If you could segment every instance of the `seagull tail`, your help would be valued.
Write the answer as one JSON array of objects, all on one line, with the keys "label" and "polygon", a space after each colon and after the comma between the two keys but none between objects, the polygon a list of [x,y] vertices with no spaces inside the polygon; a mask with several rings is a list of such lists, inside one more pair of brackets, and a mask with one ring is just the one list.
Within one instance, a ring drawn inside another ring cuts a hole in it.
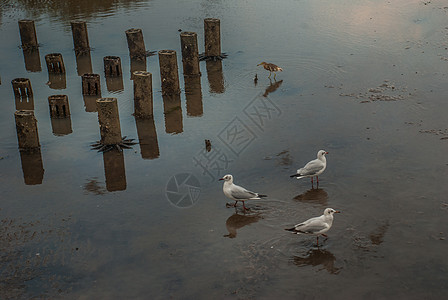
[{"label": "seagull tail", "polygon": [[259,194],[258,193],[258,197],[263,198],[263,197],[267,197],[267,195]]},{"label": "seagull tail", "polygon": [[290,178],[302,176],[299,174],[294,174],[289,176],[292,177]]},{"label": "seagull tail", "polygon": [[296,232],[295,227],[290,228],[284,229],[287,231],[295,232],[295,230]]}]

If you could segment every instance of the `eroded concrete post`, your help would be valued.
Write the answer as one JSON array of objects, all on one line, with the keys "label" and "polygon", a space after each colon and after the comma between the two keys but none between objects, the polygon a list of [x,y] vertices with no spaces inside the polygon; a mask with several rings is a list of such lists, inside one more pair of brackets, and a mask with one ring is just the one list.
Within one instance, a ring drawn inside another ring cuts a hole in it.
[{"label": "eroded concrete post", "polygon": [[159,54],[160,76],[161,77],[162,93],[164,95],[172,95],[180,93],[180,89],[178,72],[178,68],[176,51],[172,50],[161,50],[157,53]]},{"label": "eroded concrete post", "polygon": [[67,95],[53,95],[48,97],[48,99],[50,110],[50,117],[53,118],[65,118],[70,117],[70,110],[69,106],[68,97]]},{"label": "eroded concrete post", "polygon": [[74,45],[74,49],[76,54],[77,55],[91,51],[90,50],[89,40],[88,37],[87,26],[85,21],[72,21],[71,24],[72,33]]},{"label": "eroded concrete post", "polygon": [[50,53],[52,54],[47,54],[45,57],[48,73],[59,73],[57,74],[65,73],[65,66],[63,61],[62,54],[58,53]]},{"label": "eroded concrete post", "polygon": [[96,96],[102,97],[101,96],[100,75],[96,74],[86,74],[82,75],[82,91],[83,95],[87,95]]},{"label": "eroded concrete post", "polygon": [[11,81],[15,98],[16,110],[34,110],[34,105],[33,92],[31,86],[30,80],[26,78],[16,78]]},{"label": "eroded concrete post", "polygon": [[22,49],[37,49],[38,47],[38,43],[37,38],[34,21],[32,20],[19,20],[18,22],[21,40],[22,45]]},{"label": "eroded concrete post", "polygon": [[115,77],[122,76],[122,72],[121,61],[120,57],[114,56],[107,56],[103,58],[105,76],[108,77]]},{"label": "eroded concrete post", "polygon": [[96,100],[100,130],[101,138],[101,144],[106,145],[118,144],[122,142],[121,130],[119,116],[117,98],[101,98]]},{"label": "eroded concrete post", "polygon": [[220,27],[220,20],[213,18],[205,18],[204,21],[204,28],[205,50],[205,57],[216,57],[221,56],[221,50]]},{"label": "eroded concrete post", "polygon": [[132,59],[142,59],[146,57],[146,51],[142,30],[140,29],[135,29],[133,28],[125,31],[127,39],[129,54]]},{"label": "eroded concrete post", "polygon": [[15,116],[16,128],[18,140],[19,148],[22,150],[39,148],[40,146],[38,134],[37,121],[34,115],[34,112],[30,110],[20,110],[15,112]]},{"label": "eroded concrete post", "polygon": [[184,76],[200,76],[199,58],[198,49],[197,34],[194,32],[183,32],[180,34],[182,55],[183,71]]},{"label": "eroded concrete post", "polygon": [[152,75],[150,72],[142,71],[137,71],[133,73],[134,89],[134,116],[138,118],[150,118],[153,114],[153,102],[152,79]]}]

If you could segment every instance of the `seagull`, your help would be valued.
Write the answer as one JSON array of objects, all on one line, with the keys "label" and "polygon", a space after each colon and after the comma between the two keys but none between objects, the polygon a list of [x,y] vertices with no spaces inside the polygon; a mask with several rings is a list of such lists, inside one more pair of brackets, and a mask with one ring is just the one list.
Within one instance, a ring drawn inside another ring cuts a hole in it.
[{"label": "seagull", "polygon": [[292,228],[286,229],[284,230],[290,231],[296,234],[301,234],[316,235],[317,239],[317,246],[319,246],[318,239],[319,235],[326,237],[325,233],[332,227],[333,219],[333,213],[340,213],[340,211],[335,210],[331,208],[327,208],[324,210],[324,214],[318,217],[314,217],[296,225]]},{"label": "seagull", "polygon": [[275,72],[279,71],[283,71],[284,70],[280,67],[276,65],[271,63],[261,62],[261,63],[256,66],[258,66],[262,65],[263,66],[265,70],[269,71],[270,73],[268,77],[269,79],[272,73],[273,72],[274,72],[274,79],[275,81],[276,74]]},{"label": "seagull", "polygon": [[245,206],[245,202],[243,201],[250,200],[257,200],[263,197],[267,197],[267,195],[264,195],[260,194],[247,190],[244,188],[233,183],[233,176],[229,174],[219,179],[220,180],[224,180],[223,189],[224,194],[229,198],[233,200],[235,200],[235,204],[232,206],[236,207],[238,201],[242,201],[244,210],[248,210]]},{"label": "seagull", "polygon": [[313,177],[315,176],[317,179],[317,185],[319,184],[318,175],[319,175],[325,171],[326,167],[326,159],[325,155],[329,153],[328,152],[324,150],[319,150],[317,154],[317,159],[313,160],[309,162],[303,167],[299,169],[298,169],[296,174],[289,176],[291,177],[295,177],[299,179],[306,177],[311,177],[311,182],[313,186]]}]

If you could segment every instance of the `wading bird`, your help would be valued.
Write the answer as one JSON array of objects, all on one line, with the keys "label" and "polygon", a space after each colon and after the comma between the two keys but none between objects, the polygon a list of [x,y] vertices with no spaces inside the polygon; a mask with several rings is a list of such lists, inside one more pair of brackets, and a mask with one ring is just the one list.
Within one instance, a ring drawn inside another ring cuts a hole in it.
[{"label": "wading bird", "polygon": [[258,66],[262,65],[263,66],[265,70],[269,71],[270,73],[268,77],[269,79],[271,76],[272,72],[274,72],[274,79],[275,81],[276,74],[275,72],[279,71],[283,71],[283,69],[282,68],[277,66],[277,65],[271,63],[261,62],[261,63],[256,66]]},{"label": "wading bird", "polygon": [[318,177],[326,168],[326,159],[325,155],[329,153],[328,152],[324,150],[319,150],[317,154],[317,159],[313,160],[309,162],[303,167],[297,170],[297,173],[290,176],[291,177],[295,177],[299,179],[306,177],[311,177],[311,182],[313,186],[313,177],[317,177],[317,187],[319,183]]},{"label": "wading bird", "polygon": [[284,230],[290,231],[296,234],[316,235],[317,241],[317,246],[319,246],[318,239],[319,235],[326,237],[325,233],[332,227],[333,219],[333,213],[340,213],[340,211],[337,211],[331,208],[326,208],[323,215],[316,217],[311,218],[303,222],[298,224],[291,228]]},{"label": "wading bird", "polygon": [[233,176],[229,174],[218,180],[224,180],[223,189],[224,194],[229,198],[233,200],[235,200],[235,202],[232,206],[236,207],[238,201],[241,201],[243,203],[243,207],[245,210],[249,210],[245,207],[245,202],[243,201],[250,200],[258,200],[263,197],[267,197],[268,196],[264,195],[247,190],[244,188],[233,183]]}]

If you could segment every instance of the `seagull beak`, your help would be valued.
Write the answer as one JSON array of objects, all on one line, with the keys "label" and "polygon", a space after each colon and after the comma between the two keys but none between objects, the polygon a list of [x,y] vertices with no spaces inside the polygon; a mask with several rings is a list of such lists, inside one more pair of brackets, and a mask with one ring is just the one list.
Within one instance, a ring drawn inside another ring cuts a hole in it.
[{"label": "seagull beak", "polygon": [[341,211],[336,211],[333,213],[341,213]]},{"label": "seagull beak", "polygon": [[218,181],[224,180],[224,178],[220,178]]},{"label": "seagull beak", "polygon": [[329,152],[325,152],[325,154],[329,154]]}]

